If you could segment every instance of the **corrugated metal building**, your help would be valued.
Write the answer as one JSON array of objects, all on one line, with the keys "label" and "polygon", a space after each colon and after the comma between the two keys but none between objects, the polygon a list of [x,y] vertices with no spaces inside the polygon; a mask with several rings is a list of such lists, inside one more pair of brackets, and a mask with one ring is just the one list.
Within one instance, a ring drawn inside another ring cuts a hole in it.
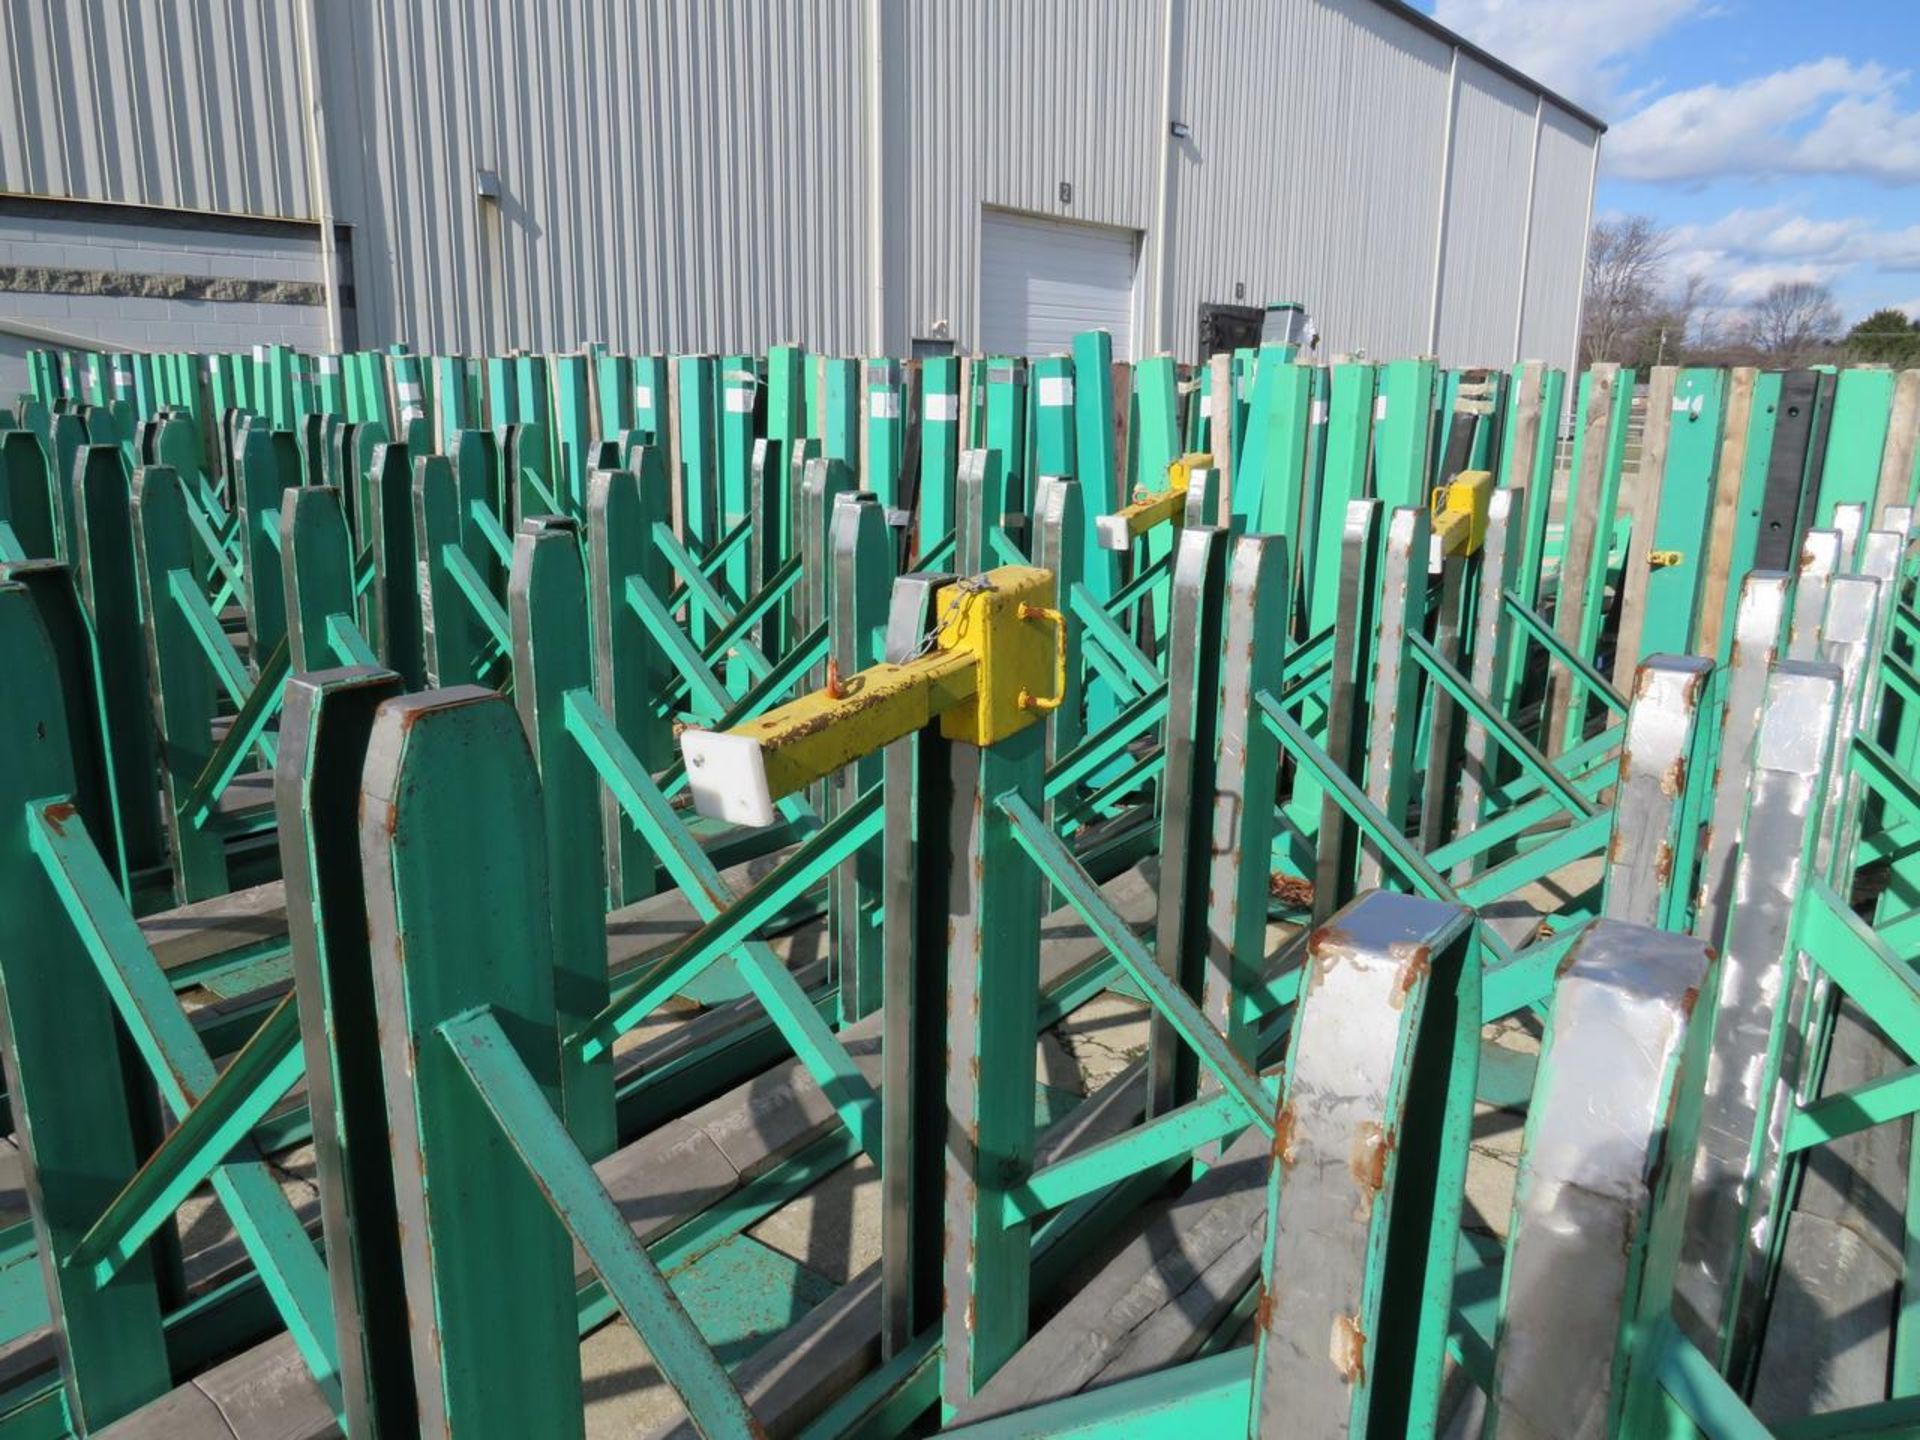
[{"label": "corrugated metal building", "polygon": [[0,15],[0,234],[0,393],[17,389],[24,349],[83,337],[134,348],[407,343],[424,351],[570,348],[593,339],[631,350],[751,350],[786,339],[838,354],[1045,347],[1064,329],[1107,323],[1123,356],[1167,351],[1196,359],[1201,306],[1301,300],[1319,321],[1326,353],[1433,354],[1456,364],[1571,358],[1601,125],[1395,0],[808,0],[804,3],[463,0],[130,0],[111,6],[13,0]]}]

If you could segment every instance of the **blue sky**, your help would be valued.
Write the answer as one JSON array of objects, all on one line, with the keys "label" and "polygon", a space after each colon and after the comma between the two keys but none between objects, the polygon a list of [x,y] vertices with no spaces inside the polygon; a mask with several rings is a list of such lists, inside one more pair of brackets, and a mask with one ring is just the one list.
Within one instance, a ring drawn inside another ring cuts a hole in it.
[{"label": "blue sky", "polygon": [[1598,213],[1647,213],[1673,230],[1672,276],[1701,272],[1736,306],[1781,278],[1830,283],[1849,323],[1884,304],[1920,317],[1920,0],[1827,0],[1811,5],[1780,0],[1416,0],[1447,25],[1605,119]]}]

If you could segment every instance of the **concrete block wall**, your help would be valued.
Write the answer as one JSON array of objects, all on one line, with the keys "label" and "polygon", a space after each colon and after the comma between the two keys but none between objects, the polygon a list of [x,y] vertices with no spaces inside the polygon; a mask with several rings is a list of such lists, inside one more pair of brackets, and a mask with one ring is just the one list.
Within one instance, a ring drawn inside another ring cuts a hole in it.
[{"label": "concrete block wall", "polygon": [[136,222],[117,209],[106,219],[68,212],[58,215],[10,208],[0,209],[0,276],[13,267],[109,272],[113,276],[171,276],[249,282],[248,291],[272,297],[286,293],[274,287],[291,283],[305,288],[300,300],[216,299],[117,293],[100,294],[0,288],[0,404],[7,404],[27,385],[26,353],[46,342],[6,331],[7,320],[96,341],[104,348],[232,350],[263,343],[284,343],[310,350],[326,348],[325,310],[319,302],[321,271],[316,235],[296,228],[224,224],[212,216],[204,226]]}]

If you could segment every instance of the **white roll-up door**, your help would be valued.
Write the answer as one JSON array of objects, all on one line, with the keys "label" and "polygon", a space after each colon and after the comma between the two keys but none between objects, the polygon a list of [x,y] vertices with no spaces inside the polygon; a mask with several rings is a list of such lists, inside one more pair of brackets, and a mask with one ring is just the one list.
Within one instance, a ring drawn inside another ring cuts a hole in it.
[{"label": "white roll-up door", "polygon": [[980,262],[980,349],[983,353],[1035,357],[1069,351],[1074,334],[1100,327],[1111,331],[1115,359],[1133,359],[1132,332],[1137,245],[1136,232],[1110,227],[1059,221],[989,209],[983,211]]}]

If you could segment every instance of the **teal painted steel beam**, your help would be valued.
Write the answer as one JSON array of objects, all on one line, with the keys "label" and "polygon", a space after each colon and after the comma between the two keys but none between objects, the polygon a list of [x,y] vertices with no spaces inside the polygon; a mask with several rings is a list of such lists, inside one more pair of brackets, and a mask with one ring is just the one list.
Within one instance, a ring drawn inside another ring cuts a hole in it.
[{"label": "teal painted steel beam", "polygon": [[[703,922],[716,918],[737,898],[710,859],[680,822],[663,792],[636,763],[631,752],[584,691],[575,690],[567,696],[568,730],[592,758],[603,782],[610,786]],[[742,977],[853,1132],[870,1152],[877,1150],[877,1096],[790,974],[764,942],[748,939],[741,944],[735,960]]]},{"label": "teal painted steel beam", "polygon": [[[844,808],[786,858],[685,939],[643,979],[624,986],[601,1011],[567,1039],[590,1058],[610,1052],[614,1041],[697,977],[702,970],[754,936],[757,931],[814,888],[835,867],[881,831],[880,791],[875,787]],[[571,726],[600,754],[602,723],[576,707],[570,707]]]},{"label": "teal painted steel beam", "polygon": [[1520,763],[1522,770],[1549,791],[1569,813],[1579,818],[1595,814],[1600,808],[1558,769],[1485,697],[1442,656],[1424,635],[1410,633],[1407,640],[1416,661],[1452,698],[1492,732]]},{"label": "teal painted steel beam", "polygon": [[1920,1111],[1920,1066],[1911,1066],[1842,1092],[1828,1094],[1791,1114],[1781,1149],[1789,1153],[1832,1142],[1861,1131]]},{"label": "teal painted steel beam", "polygon": [[1065,846],[1024,799],[1010,794],[998,803],[1009,819],[1012,838],[1088,924],[1183,1042],[1192,1048],[1211,1075],[1238,1101],[1250,1124],[1271,1136],[1273,1123],[1268,1095],[1261,1081],[1207,1021],[1196,1003],[1172,983]]},{"label": "teal painted steel beam", "polygon": [[[52,883],[26,847],[29,806],[38,796],[72,793],[74,777],[55,657],[28,588],[0,583],[0,653],[9,680],[0,689],[0,731],[10,755],[0,778],[0,1001],[8,1022],[0,1027],[11,1113],[25,1174],[37,1192],[30,1208],[33,1242],[41,1256],[57,1256],[72,1248],[139,1166],[138,1140],[111,1006],[103,989],[90,981],[88,954],[74,928],[48,921],[60,905]],[[60,1375],[67,1424],[101,1428],[164,1393],[172,1383],[161,1331],[159,1278],[154,1260],[142,1255],[108,1284],[51,1265],[26,1272],[45,1282],[43,1308],[61,1329]],[[97,1041],[85,1065],[70,1064],[77,1036]]]},{"label": "teal painted steel beam", "polygon": [[1168,1111],[1124,1133],[1043,1168],[1002,1197],[1006,1223],[1030,1220],[1113,1184],[1213,1143],[1227,1141],[1249,1127],[1242,1098],[1224,1091]]},{"label": "teal painted steel beam", "polygon": [[739,1393],[660,1270],[635,1235],[627,1219],[554,1115],[546,1088],[530,1074],[517,1049],[489,1009],[444,1021],[438,1032],[571,1237],[579,1246],[702,1434],[709,1437],[749,1437],[763,1433]]},{"label": "teal painted steel beam", "polygon": [[[125,903],[86,837],[67,833],[57,816],[60,806],[42,804],[28,818],[28,842],[168,1107],[183,1116],[214,1086],[218,1075],[204,1043],[183,1011]],[[338,1414],[340,1403],[332,1311],[323,1265],[291,1207],[262,1162],[238,1161],[217,1168],[211,1177],[215,1192],[261,1273],[323,1395]]]},{"label": "teal painted steel beam", "polygon": [[266,729],[277,720],[286,681],[292,669],[287,640],[283,639],[266,661],[245,700],[188,791],[179,811],[187,825],[200,830],[211,822],[215,804],[252,753],[262,747]]},{"label": "teal painted steel beam", "polygon": [[941,1432],[958,1440],[1028,1440],[1035,1436],[1127,1437],[1134,1440],[1189,1440],[1196,1434],[1219,1435],[1238,1433],[1245,1427],[1251,1388],[1251,1347],[1244,1347],[1200,1360],[1104,1386],[1007,1415]]},{"label": "teal painted steel beam", "polygon": [[290,993],[278,1005],[143,1165],[138,1175],[119,1192],[78,1244],[58,1261],[63,1267],[92,1271],[95,1284],[105,1285],[267,1115],[303,1075],[297,1013]]}]

